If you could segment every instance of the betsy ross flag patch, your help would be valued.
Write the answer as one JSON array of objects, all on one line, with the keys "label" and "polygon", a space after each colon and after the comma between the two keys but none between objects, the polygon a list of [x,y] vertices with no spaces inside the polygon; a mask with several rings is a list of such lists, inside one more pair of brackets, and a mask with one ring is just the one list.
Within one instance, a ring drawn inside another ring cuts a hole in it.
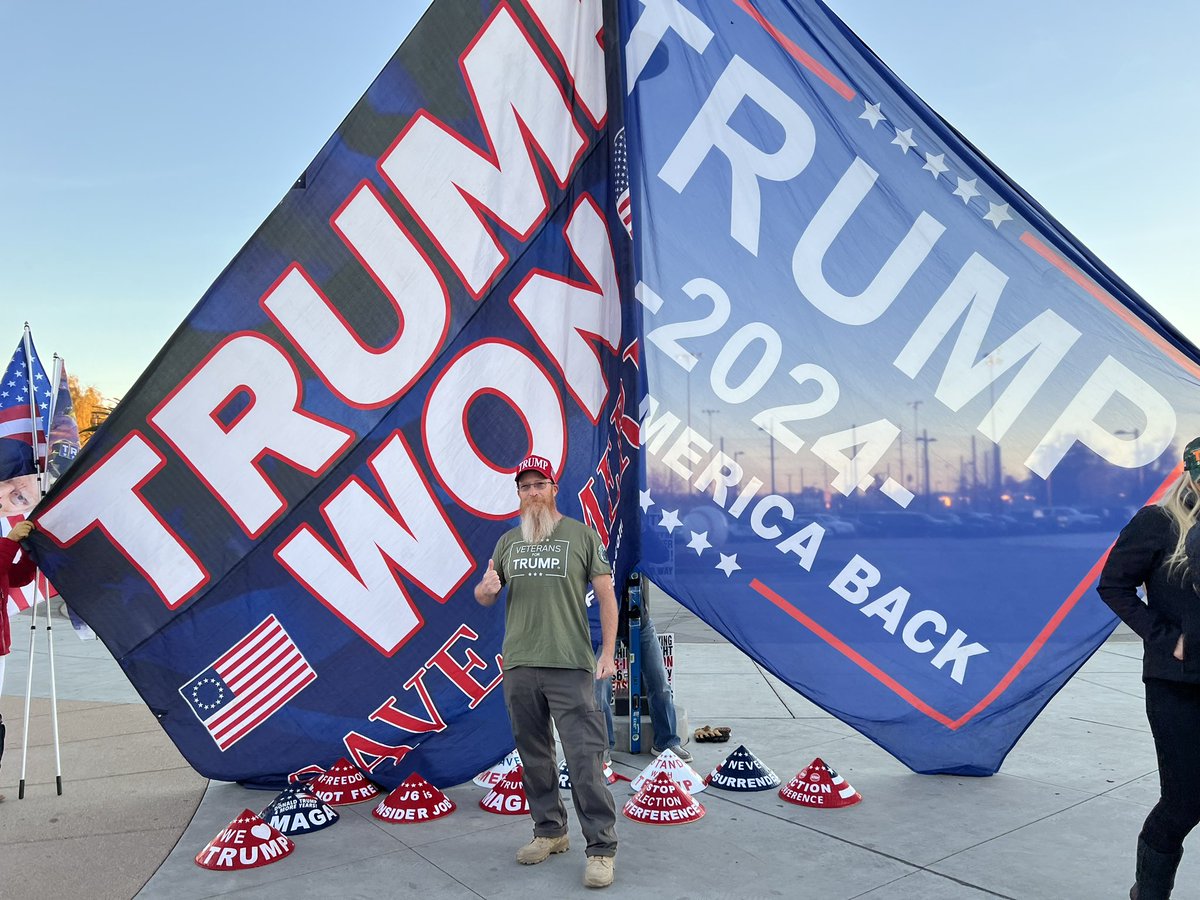
[{"label": "betsy ross flag patch", "polygon": [[226,750],[267,719],[316,678],[316,674],[275,616],[271,615],[208,667],[178,690],[222,751]]}]

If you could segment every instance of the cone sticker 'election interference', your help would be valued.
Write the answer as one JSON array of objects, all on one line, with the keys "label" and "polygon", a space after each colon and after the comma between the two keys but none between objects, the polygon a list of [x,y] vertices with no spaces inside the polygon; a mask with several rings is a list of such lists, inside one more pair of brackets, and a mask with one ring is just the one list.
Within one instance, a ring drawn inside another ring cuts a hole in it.
[{"label": "cone sticker 'election interference'", "polygon": [[302,787],[284,789],[261,813],[262,819],[285,835],[295,836],[321,830],[335,823],[340,816],[331,806]]},{"label": "cone sticker 'election interference'", "polygon": [[308,790],[316,796],[333,806],[352,804],[374,799],[380,792],[347,758],[341,758],[330,769],[309,783]]},{"label": "cone sticker 'election interference'", "polygon": [[[560,790],[571,790],[571,781],[569,768],[565,759],[559,761],[558,772],[558,781]],[[606,784],[611,785],[622,779],[614,771],[609,761],[603,762],[603,774]]]},{"label": "cone sticker 'election interference'", "polygon": [[227,827],[217,834],[195,858],[196,864],[207,869],[219,871],[233,871],[254,868],[269,864],[289,855],[295,848],[294,842],[267,823],[249,809],[245,809]]},{"label": "cone sticker 'election interference'", "polygon": [[480,802],[480,807],[489,812],[504,815],[522,815],[530,812],[523,784],[523,767],[517,766],[503,777],[500,781]]},{"label": "cone sticker 'election interference'", "polygon": [[862,801],[862,796],[834,770],[828,766],[820,758],[816,758],[786,785],[780,789],[779,796],[787,801],[804,806],[823,808],[842,808],[854,805]]},{"label": "cone sticker 'election interference'", "polygon": [[634,791],[638,791],[659,772],[665,772],[690,795],[705,790],[706,785],[702,777],[671,750],[665,750],[633,780],[631,786]]},{"label": "cone sticker 'election interference'", "polygon": [[514,748],[499,762],[475,776],[473,783],[481,787],[493,788],[510,772],[515,768],[521,765],[521,761],[518,751]]},{"label": "cone sticker 'election interference'", "polygon": [[668,825],[685,824],[702,818],[707,810],[675,781],[667,771],[661,769],[649,780],[645,782],[640,790],[623,805],[623,815],[635,821],[658,825]]},{"label": "cone sticker 'election interference'", "polygon": [[718,788],[731,791],[750,792],[768,790],[781,786],[781,779],[742,744],[730,755],[707,776],[706,783]]},{"label": "cone sticker 'election interference'", "polygon": [[372,812],[375,817],[385,821],[397,823],[415,823],[426,822],[446,816],[455,810],[456,806],[442,791],[414,772],[410,775],[378,804]]}]

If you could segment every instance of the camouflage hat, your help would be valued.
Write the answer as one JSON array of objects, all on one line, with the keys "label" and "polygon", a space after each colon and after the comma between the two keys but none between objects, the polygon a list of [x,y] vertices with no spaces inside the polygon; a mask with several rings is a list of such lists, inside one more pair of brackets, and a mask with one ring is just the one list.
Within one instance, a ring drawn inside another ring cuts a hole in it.
[{"label": "camouflage hat", "polygon": [[1184,467],[1193,481],[1200,482],[1200,437],[1197,437],[1187,444],[1183,453],[1183,461]]}]

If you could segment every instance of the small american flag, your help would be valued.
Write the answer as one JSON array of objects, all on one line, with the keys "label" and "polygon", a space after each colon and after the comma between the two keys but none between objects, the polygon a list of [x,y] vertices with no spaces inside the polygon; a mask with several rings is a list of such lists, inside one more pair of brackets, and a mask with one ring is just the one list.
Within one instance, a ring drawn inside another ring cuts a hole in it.
[{"label": "small american flag", "polygon": [[632,238],[632,210],[630,188],[628,173],[628,165],[625,129],[621,128],[614,137],[613,156],[613,175],[614,191],[616,195],[616,211],[630,238]]},{"label": "small american flag", "polygon": [[275,616],[271,615],[206,669],[180,688],[180,693],[222,751],[228,750],[318,677]]},{"label": "small american flag", "polygon": [[[32,340],[22,339],[0,381],[0,439],[11,439],[33,447],[33,431],[36,426],[38,458],[45,459],[45,422],[51,398],[51,382],[34,351],[27,355],[26,346],[32,348]],[[31,467],[20,466],[24,471],[8,471],[18,464],[8,462],[0,473],[0,478],[11,478],[21,474],[30,474],[37,470]],[[32,359],[32,389],[38,417],[34,419],[30,401],[31,385],[29,366],[30,355]],[[4,454],[5,461],[13,454]],[[32,454],[26,453],[32,464]]]}]

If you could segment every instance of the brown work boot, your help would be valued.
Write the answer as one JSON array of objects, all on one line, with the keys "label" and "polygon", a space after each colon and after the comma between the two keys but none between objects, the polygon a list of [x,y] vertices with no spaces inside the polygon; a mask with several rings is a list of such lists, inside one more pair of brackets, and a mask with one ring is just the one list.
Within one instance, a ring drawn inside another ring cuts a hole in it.
[{"label": "brown work boot", "polygon": [[563,853],[569,851],[569,838],[566,834],[558,837],[535,836],[530,843],[520,848],[516,855],[516,859],[520,864],[529,865],[541,863],[552,854]]},{"label": "brown work boot", "polygon": [[613,857],[603,856],[588,856],[582,883],[589,888],[602,888],[613,884],[615,869],[615,861]]}]

